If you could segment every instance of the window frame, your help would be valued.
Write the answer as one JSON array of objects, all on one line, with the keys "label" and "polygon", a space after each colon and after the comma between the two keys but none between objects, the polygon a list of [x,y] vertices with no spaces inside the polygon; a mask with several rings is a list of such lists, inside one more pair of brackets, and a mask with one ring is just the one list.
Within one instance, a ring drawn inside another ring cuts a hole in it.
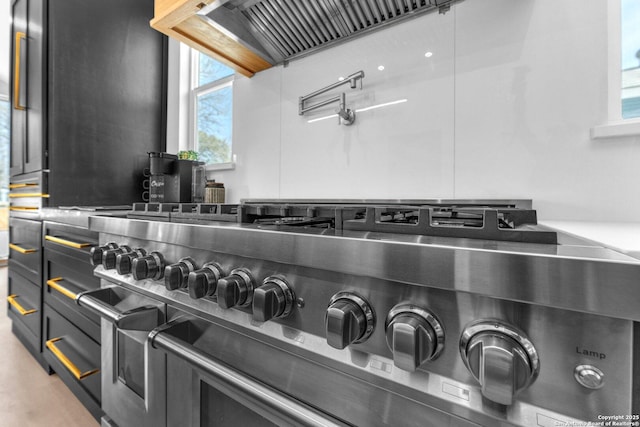
[{"label": "window frame", "polygon": [[[0,102],[6,103],[9,111],[9,118],[8,125],[9,137],[7,141],[9,147],[7,147],[7,154],[10,154],[11,122],[10,118],[11,116],[10,110],[11,108],[11,104],[9,96],[4,94],[0,94]],[[9,205],[9,201],[8,197],[9,191],[7,187],[0,187],[0,207],[7,206]],[[6,165],[5,174],[6,172],[7,184],[10,180],[9,161],[9,155],[6,160]]]},{"label": "window frame", "polygon": [[[190,65],[189,70],[189,104],[188,137],[188,145],[189,149],[197,151],[197,137],[198,131],[197,124],[197,102],[199,97],[231,86],[232,98],[232,110],[234,104],[233,99],[233,88],[236,72],[228,76],[205,84],[200,86],[198,85],[199,75],[199,60],[201,53],[195,49],[189,48]],[[222,163],[213,163],[204,165],[206,170],[216,171],[231,170],[235,169],[235,160],[233,136],[234,134],[233,128],[234,116],[232,111],[232,126],[231,133],[232,137],[231,144],[231,161]]]},{"label": "window frame", "polygon": [[608,70],[608,96],[607,123],[598,126],[594,126],[591,130],[591,135],[592,139],[632,136],[640,135],[640,118],[622,119],[622,77],[621,60],[622,56],[621,51],[622,47],[621,36],[621,0],[615,1],[607,1],[608,23],[608,54],[607,58]]}]

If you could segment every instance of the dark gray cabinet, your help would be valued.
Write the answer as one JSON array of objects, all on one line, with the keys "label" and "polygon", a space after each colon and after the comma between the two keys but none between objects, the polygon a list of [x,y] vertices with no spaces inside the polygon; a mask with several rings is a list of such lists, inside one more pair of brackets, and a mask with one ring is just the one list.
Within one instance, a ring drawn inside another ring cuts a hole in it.
[{"label": "dark gray cabinet", "polygon": [[11,247],[9,265],[9,292],[7,303],[13,331],[45,369],[55,371],[97,419],[100,415],[100,321],[76,305],[73,297],[83,291],[99,287],[99,280],[93,276],[87,253],[98,237],[82,227],[43,222],[44,207],[128,205],[140,201],[144,168],[148,166],[148,152],[166,151],[166,65],[167,39],[149,26],[154,10],[154,0],[12,0],[11,77],[11,144],[10,173]]},{"label": "dark gray cabinet", "polygon": [[13,25],[12,34],[12,56],[13,60],[12,73],[11,98],[12,104],[10,172],[11,176],[38,171],[46,167],[43,163],[43,157],[46,150],[43,139],[44,135],[43,121],[44,117],[44,69],[43,65],[46,60],[44,46],[43,30],[45,22],[44,1],[15,0],[12,6]]},{"label": "dark gray cabinet", "polygon": [[11,217],[9,224],[9,267],[7,305],[7,312],[12,321],[12,331],[46,371],[50,369],[42,356],[41,337],[42,311],[42,222],[31,220]]},{"label": "dark gray cabinet", "polygon": [[[166,37],[150,28],[149,21],[153,16],[154,0],[64,0],[13,0],[11,101],[12,105],[11,165],[12,183],[25,181],[25,175],[39,178],[32,182],[43,208],[74,205],[101,206],[130,204],[141,200],[142,171],[148,164],[148,151],[164,151],[166,130]],[[22,195],[17,195],[11,204],[21,208]]]},{"label": "dark gray cabinet", "polygon": [[83,227],[46,221],[43,224],[43,266],[42,341],[41,346],[44,359],[96,419],[102,417],[100,386],[101,371],[100,344],[100,318],[74,302],[79,293],[100,288],[100,281],[93,273],[93,267],[89,261],[91,247],[98,245],[98,233],[90,231]]}]

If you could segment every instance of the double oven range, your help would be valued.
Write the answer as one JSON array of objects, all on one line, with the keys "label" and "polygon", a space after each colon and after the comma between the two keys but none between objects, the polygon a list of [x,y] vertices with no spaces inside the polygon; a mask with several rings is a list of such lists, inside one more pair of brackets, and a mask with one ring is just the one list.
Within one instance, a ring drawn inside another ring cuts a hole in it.
[{"label": "double oven range", "polygon": [[103,426],[475,426],[540,426],[583,425],[615,416],[629,425],[636,425],[639,403],[640,321],[639,260],[539,226],[529,200],[468,201],[454,200],[374,201],[245,200],[240,205],[136,204],[127,218],[91,217],[90,228],[100,233],[100,246],[93,249],[94,274],[101,278],[101,289],[80,293],[76,302],[101,316]]}]

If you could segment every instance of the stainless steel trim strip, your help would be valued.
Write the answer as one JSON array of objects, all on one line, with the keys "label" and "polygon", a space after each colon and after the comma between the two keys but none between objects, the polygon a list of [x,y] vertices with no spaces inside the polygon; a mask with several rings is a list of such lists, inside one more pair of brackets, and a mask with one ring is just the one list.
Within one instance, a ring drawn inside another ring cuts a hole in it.
[{"label": "stainless steel trim strip", "polygon": [[[166,326],[153,330],[149,335],[148,341],[153,348],[165,351],[174,355],[218,380],[216,387],[225,394],[251,408],[261,408],[272,421],[278,421],[278,425],[304,426],[315,427],[343,427],[347,425],[324,414],[268,386],[253,379],[230,367],[218,362],[209,355],[186,342],[167,333]],[[180,322],[169,327],[180,326]]]},{"label": "stainless steel trim strip", "polygon": [[496,298],[580,311],[618,318],[640,321],[640,295],[637,291],[640,274],[640,261],[603,248],[575,246],[505,243],[486,241],[471,242],[461,239],[390,235],[362,232],[346,232],[341,236],[307,234],[266,230],[235,224],[215,226],[156,222],[108,217],[90,217],[90,230],[134,238],[156,241],[282,263],[454,291],[462,291]]}]

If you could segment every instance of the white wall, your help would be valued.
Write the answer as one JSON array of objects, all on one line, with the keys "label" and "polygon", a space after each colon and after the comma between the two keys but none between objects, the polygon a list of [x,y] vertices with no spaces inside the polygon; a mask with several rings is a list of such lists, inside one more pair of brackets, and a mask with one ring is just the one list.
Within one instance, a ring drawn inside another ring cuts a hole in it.
[{"label": "white wall", "polygon": [[[288,67],[276,67],[236,81],[234,105],[234,149],[238,158],[237,169],[212,174],[228,188],[229,203],[244,198],[532,198],[540,219],[639,221],[640,137],[630,137],[608,140],[590,140],[590,127],[607,122],[607,1],[566,0],[468,0],[456,4],[445,16],[433,13],[292,62]],[[298,117],[298,98],[362,68],[365,73],[362,91],[345,88],[349,108],[360,108],[406,97],[407,103],[361,113],[352,127],[337,126],[337,119],[307,124],[307,119],[331,114],[333,107]],[[424,58],[425,51],[433,52],[432,58]]]}]

